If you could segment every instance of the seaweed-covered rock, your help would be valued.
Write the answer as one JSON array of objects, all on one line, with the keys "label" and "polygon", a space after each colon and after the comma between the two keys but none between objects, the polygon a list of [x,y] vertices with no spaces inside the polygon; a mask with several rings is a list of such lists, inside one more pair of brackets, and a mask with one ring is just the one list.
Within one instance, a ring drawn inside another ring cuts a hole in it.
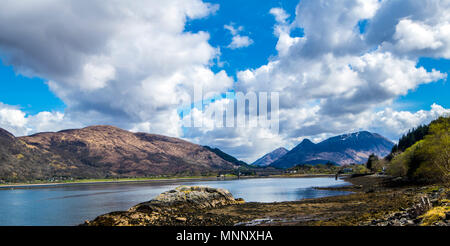
[{"label": "seaweed-covered rock", "polygon": [[100,216],[92,221],[86,221],[84,225],[93,226],[119,226],[142,225],[197,225],[210,224],[215,220],[221,220],[226,223],[232,224],[235,222],[225,216],[224,217],[210,216],[201,212],[208,209],[237,204],[244,203],[243,199],[235,199],[229,191],[222,189],[198,186],[180,186],[175,189],[162,193],[152,200],[137,205],[131,208],[127,211],[119,212],[114,212]]},{"label": "seaweed-covered rock", "polygon": [[203,209],[235,204],[242,203],[241,199],[236,200],[228,190],[197,186],[180,186],[173,190],[168,191],[161,194],[151,201],[139,204],[131,208],[130,211],[146,211],[151,208],[158,210],[164,209],[168,207],[171,208]]}]

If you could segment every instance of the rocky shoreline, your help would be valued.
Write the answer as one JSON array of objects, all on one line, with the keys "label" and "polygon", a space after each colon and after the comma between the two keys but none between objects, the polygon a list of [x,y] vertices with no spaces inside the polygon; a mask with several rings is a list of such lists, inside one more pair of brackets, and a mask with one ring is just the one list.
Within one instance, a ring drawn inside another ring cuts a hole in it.
[{"label": "rocky shoreline", "polygon": [[[449,194],[445,194],[445,189],[441,188],[438,188],[425,193],[423,195],[416,204],[410,207],[388,215],[383,218],[370,221],[362,224],[366,226],[415,226],[419,225],[450,226],[450,204],[447,198]],[[441,207],[442,209],[441,215],[433,215],[434,211],[440,210]],[[434,216],[436,218],[429,218]]]},{"label": "rocky shoreline", "polygon": [[373,175],[361,177],[345,178],[354,185],[329,189],[352,191],[350,195],[309,199],[292,202],[270,203],[247,203],[240,199],[236,199],[227,190],[204,187],[194,187],[182,186],[162,194],[150,201],[136,205],[128,210],[101,215],[92,221],[86,221],[83,226],[248,226],[330,226],[378,226],[449,225],[450,210],[449,206],[450,190],[443,186],[418,186],[398,185],[390,178]]}]

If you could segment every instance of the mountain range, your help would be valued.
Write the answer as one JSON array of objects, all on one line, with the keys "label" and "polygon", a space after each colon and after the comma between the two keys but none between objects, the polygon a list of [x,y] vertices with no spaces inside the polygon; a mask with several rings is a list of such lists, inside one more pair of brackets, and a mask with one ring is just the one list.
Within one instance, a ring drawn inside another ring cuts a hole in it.
[{"label": "mountain range", "polygon": [[144,177],[162,175],[200,175],[227,170],[235,170],[238,166],[237,162],[226,160],[208,148],[179,139],[158,135],[143,133],[134,133],[110,126],[92,126],[81,129],[66,130],[58,132],[45,132],[23,137],[15,137],[4,129],[0,129],[0,180],[11,181],[45,180],[55,177],[90,178]]},{"label": "mountain range", "polygon": [[254,162],[251,164],[257,166],[264,167],[268,166],[282,157],[289,152],[286,148],[281,147],[265,155]]},{"label": "mountain range", "polygon": [[[110,178],[143,177],[167,175],[201,175],[232,171],[247,164],[216,148],[194,144],[181,139],[146,133],[134,133],[111,126],[91,126],[85,128],[39,133],[30,136],[18,137],[0,128],[0,181],[16,182],[21,181],[46,180],[58,177],[79,179],[88,178]],[[264,167],[288,168],[300,164],[316,164],[330,162],[341,165],[355,163],[364,163],[372,152],[381,157],[389,154],[394,144],[380,135],[368,132],[359,132],[334,137],[316,144],[307,139],[303,140],[300,144],[290,151],[283,148],[279,148],[257,160],[253,165]]]},{"label": "mountain range", "polygon": [[302,142],[290,151],[270,164],[270,166],[278,168],[289,168],[297,165],[306,164],[325,164],[329,162],[340,165],[351,164],[360,164],[365,163],[371,154],[375,154],[378,156],[383,157],[387,155],[391,152],[394,143],[378,134],[365,131],[355,133],[342,135],[330,138],[326,140],[316,144],[308,139],[303,140]]}]

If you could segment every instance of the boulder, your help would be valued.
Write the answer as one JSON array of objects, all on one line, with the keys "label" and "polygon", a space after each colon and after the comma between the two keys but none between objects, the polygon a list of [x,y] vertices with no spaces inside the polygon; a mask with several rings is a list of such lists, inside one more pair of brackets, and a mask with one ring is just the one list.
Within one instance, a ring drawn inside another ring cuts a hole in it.
[{"label": "boulder", "polygon": [[169,209],[202,209],[213,208],[221,206],[243,203],[243,199],[235,199],[231,193],[224,189],[220,189],[201,186],[181,186],[163,193],[151,200],[137,205],[128,210],[131,212],[136,211],[146,212],[153,211],[159,211]]},{"label": "boulder", "polygon": [[[244,199],[235,199],[230,192],[226,190],[200,186],[181,186],[163,193],[151,200],[137,205],[131,208],[127,211],[119,212],[114,212],[100,216],[92,221],[86,221],[84,225],[93,226],[117,226],[140,225],[192,225],[193,222],[199,219],[205,210],[224,206],[244,203]],[[204,220],[212,220],[220,218],[208,218]],[[200,221],[200,225],[204,222]]]}]

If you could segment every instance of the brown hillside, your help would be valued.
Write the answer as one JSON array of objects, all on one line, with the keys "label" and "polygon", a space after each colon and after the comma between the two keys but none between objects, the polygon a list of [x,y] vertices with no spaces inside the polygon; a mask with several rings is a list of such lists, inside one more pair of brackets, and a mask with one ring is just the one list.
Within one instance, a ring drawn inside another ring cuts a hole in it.
[{"label": "brown hillside", "polygon": [[[18,169],[17,178],[22,179],[21,173],[27,170],[27,168],[20,168],[24,163],[15,161],[13,166],[11,160],[5,160],[6,156],[21,154],[34,160],[28,160],[27,166],[37,166],[45,170],[35,177],[40,179],[61,176],[80,178],[127,177],[137,177],[161,175],[186,175],[203,174],[225,170],[234,170],[235,165],[223,159],[204,147],[179,139],[144,133],[134,133],[110,126],[92,126],[81,129],[67,130],[58,132],[40,133],[30,136],[17,138],[4,131],[0,131],[0,148],[13,145],[5,143],[8,141],[16,143],[15,147],[9,147],[0,154],[0,174],[0,179],[7,179],[11,173],[1,172],[2,167],[8,166],[8,170]],[[31,179],[28,174],[25,179]]]}]

